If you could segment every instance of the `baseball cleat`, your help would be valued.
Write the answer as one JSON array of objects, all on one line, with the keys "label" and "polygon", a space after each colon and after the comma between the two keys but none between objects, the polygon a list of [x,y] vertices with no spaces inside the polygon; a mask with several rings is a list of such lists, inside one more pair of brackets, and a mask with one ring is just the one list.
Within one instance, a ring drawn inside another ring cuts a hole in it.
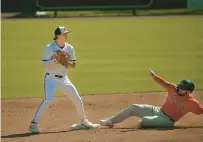
[{"label": "baseball cleat", "polygon": [[37,123],[33,122],[32,122],[29,128],[29,131],[33,133],[39,133],[40,132],[38,128]]},{"label": "baseball cleat", "polygon": [[87,128],[90,129],[99,129],[100,128],[100,124],[94,124],[86,119],[82,121],[81,124]]},{"label": "baseball cleat", "polygon": [[113,128],[114,126],[114,125],[111,120],[111,118],[106,118],[108,119],[100,120],[100,124],[104,126],[108,126],[109,128]]}]

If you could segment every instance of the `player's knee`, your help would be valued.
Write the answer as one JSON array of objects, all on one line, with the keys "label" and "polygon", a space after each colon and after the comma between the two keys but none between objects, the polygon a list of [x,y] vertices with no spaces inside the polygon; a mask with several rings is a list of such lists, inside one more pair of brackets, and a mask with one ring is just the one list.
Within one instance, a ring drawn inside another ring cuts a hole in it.
[{"label": "player's knee", "polygon": [[132,104],[131,107],[132,111],[136,111],[139,107],[140,109],[140,105],[136,104]]},{"label": "player's knee", "polygon": [[79,97],[78,100],[79,103],[83,103],[83,101],[81,97]]},{"label": "player's knee", "polygon": [[137,106],[135,104],[131,105],[128,109],[128,110],[131,116],[132,115],[133,115],[136,110]]},{"label": "player's knee", "polygon": [[133,109],[134,108],[138,108],[140,106],[137,104],[132,104]]},{"label": "player's knee", "polygon": [[79,95],[79,97],[74,97],[74,101],[77,103],[82,103],[82,99]]}]

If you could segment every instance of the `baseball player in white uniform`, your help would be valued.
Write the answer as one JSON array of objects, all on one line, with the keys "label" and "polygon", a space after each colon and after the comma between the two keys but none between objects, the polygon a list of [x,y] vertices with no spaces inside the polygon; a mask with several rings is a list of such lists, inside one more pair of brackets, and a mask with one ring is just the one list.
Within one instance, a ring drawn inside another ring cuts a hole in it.
[{"label": "baseball player in white uniform", "polygon": [[[44,90],[45,96],[34,117],[29,128],[29,130],[33,133],[38,133],[40,132],[37,125],[44,111],[48,106],[50,104],[54,97],[55,90],[58,89],[64,93],[64,94],[68,95],[70,99],[74,104],[76,108],[80,121],[80,125],[89,129],[96,129],[100,127],[100,125],[91,123],[86,117],[82,100],[78,93],[78,92],[74,85],[72,84],[67,75],[67,71],[69,67],[70,68],[75,68],[76,64],[76,58],[75,54],[74,47],[69,44],[65,42],[67,38],[68,33],[71,33],[64,27],[59,27],[55,29],[54,35],[53,42],[45,47],[42,59],[43,67],[45,68],[46,72],[45,76],[44,77]],[[70,57],[68,63],[68,68],[63,65],[59,64],[56,60],[56,59],[52,58],[54,54],[54,53],[59,50],[65,51]]]}]

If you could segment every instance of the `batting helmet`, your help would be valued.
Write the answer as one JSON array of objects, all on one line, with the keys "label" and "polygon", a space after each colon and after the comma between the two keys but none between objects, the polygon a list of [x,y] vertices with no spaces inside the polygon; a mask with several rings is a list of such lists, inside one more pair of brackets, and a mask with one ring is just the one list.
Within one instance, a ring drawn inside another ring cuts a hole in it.
[{"label": "batting helmet", "polygon": [[190,80],[182,80],[180,84],[177,84],[177,89],[186,90],[193,92],[193,91],[195,88],[195,87],[194,83]]}]

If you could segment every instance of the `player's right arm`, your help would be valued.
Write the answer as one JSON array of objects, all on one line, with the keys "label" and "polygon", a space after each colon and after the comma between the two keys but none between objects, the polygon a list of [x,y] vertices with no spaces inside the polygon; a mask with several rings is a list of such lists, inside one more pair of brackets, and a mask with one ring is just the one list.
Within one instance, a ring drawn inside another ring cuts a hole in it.
[{"label": "player's right arm", "polygon": [[42,58],[42,63],[44,68],[51,69],[55,68],[62,67],[62,65],[58,64],[55,59],[52,58],[53,54],[53,52],[51,48],[49,47],[51,46],[46,46],[44,49],[43,55]]},{"label": "player's right arm", "polygon": [[191,112],[197,115],[199,115],[203,114],[203,107],[197,100],[193,99],[191,105],[190,103],[191,107],[190,105],[191,111]]},{"label": "player's right arm", "polygon": [[168,87],[174,86],[175,88],[175,85],[167,81],[161,77],[155,74],[155,72],[153,72],[150,68],[149,73],[153,78],[156,82],[162,86],[167,90],[170,88]]}]

